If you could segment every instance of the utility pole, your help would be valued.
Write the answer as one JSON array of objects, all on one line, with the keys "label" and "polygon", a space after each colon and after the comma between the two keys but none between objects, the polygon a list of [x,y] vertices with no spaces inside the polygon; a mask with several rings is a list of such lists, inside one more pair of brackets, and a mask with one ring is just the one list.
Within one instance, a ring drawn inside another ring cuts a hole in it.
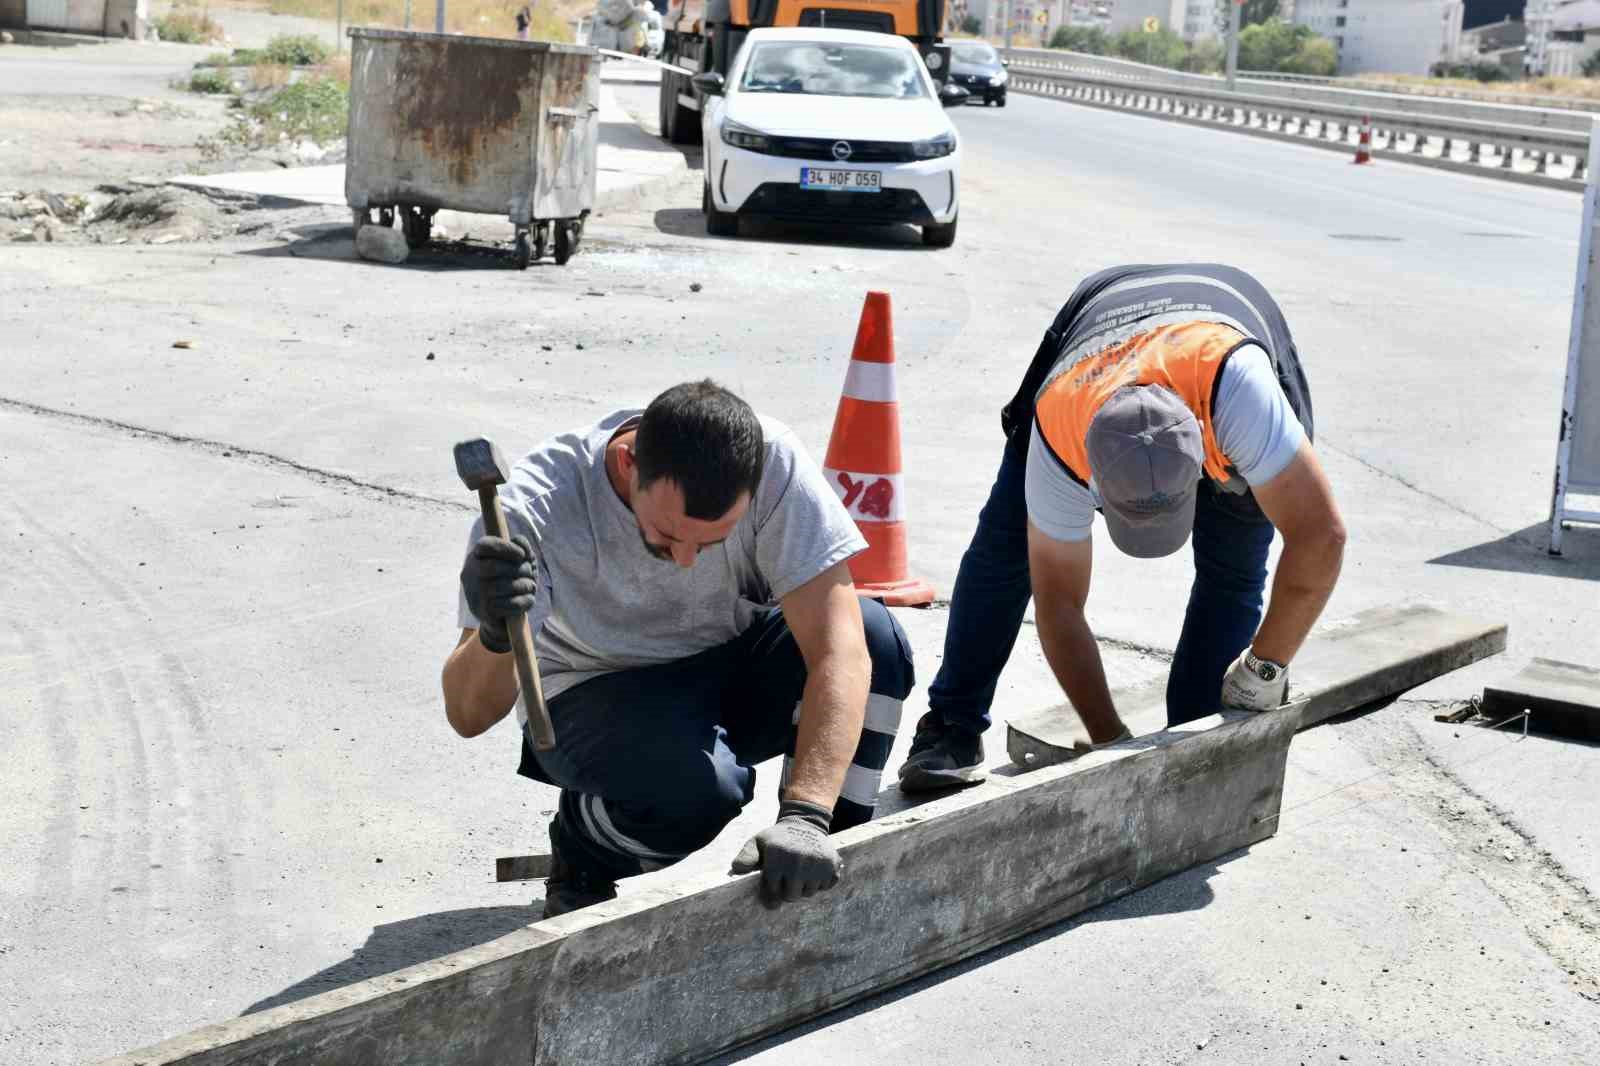
[{"label": "utility pole", "polygon": [[1226,69],[1226,89],[1231,92],[1235,90],[1237,72],[1241,11],[1243,0],[1230,0]]},{"label": "utility pole", "polygon": [[445,22],[446,0],[436,0],[435,34],[443,34],[445,31]]},{"label": "utility pole", "polygon": [[1003,0],[1004,22],[1004,47],[1009,51],[1012,47],[1013,25],[1015,12],[1013,7],[1018,0]]}]

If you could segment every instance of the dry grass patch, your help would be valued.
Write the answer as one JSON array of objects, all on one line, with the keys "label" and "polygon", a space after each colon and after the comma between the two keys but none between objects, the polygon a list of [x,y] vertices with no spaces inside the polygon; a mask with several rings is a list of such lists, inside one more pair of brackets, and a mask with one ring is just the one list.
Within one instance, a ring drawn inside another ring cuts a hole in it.
[{"label": "dry grass patch", "polygon": [[290,83],[292,75],[290,67],[276,63],[257,63],[251,67],[250,79],[253,87],[257,90],[278,89]]}]

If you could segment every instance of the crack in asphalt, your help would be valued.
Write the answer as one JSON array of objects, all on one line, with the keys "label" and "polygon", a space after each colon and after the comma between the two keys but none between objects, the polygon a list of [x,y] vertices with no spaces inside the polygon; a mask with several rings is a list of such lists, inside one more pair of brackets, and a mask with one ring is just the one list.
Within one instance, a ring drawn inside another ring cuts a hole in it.
[{"label": "crack in asphalt", "polygon": [[1356,454],[1328,443],[1325,439],[1319,439],[1315,446],[1319,451],[1323,449],[1353,461],[1383,478],[1397,483],[1419,495],[1442,505],[1457,514],[1485,526],[1498,533],[1513,537],[1516,531],[1505,528],[1468,510],[1447,498],[1425,490],[1403,477],[1379,466]]},{"label": "crack in asphalt", "polygon": [[213,439],[169,432],[114,419],[54,408],[11,397],[0,396],[0,408],[49,419],[116,431],[132,438],[185,447],[223,459],[238,459],[307,479],[324,486],[349,491],[378,502],[419,507],[426,510],[455,513],[476,512],[478,507],[466,502],[442,498],[413,490],[392,487],[339,472],[313,466],[273,453]]}]

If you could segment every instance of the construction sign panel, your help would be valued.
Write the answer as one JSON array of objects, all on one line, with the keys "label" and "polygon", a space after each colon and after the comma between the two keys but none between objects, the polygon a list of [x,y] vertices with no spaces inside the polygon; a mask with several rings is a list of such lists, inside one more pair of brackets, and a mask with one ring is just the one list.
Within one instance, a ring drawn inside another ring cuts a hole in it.
[{"label": "construction sign panel", "polygon": [[1600,119],[1592,127],[1587,159],[1588,172],[1584,199],[1566,377],[1563,395],[1550,523],[1550,554],[1560,555],[1564,521],[1600,523],[1600,512],[1575,511],[1567,506],[1568,494],[1600,496],[1600,281],[1593,266],[1596,250],[1597,201],[1600,197]]}]

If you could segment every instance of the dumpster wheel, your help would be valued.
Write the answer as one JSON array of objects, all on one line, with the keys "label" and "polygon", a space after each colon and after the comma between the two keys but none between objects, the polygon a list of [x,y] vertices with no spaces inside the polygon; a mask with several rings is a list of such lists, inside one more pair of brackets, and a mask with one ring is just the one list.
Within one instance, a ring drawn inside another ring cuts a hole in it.
[{"label": "dumpster wheel", "polygon": [[564,265],[579,248],[584,221],[582,217],[555,223],[554,256],[557,265]]},{"label": "dumpster wheel", "polygon": [[533,258],[533,250],[529,241],[527,228],[519,228],[516,234],[514,249],[514,259],[517,269],[526,270]]}]

